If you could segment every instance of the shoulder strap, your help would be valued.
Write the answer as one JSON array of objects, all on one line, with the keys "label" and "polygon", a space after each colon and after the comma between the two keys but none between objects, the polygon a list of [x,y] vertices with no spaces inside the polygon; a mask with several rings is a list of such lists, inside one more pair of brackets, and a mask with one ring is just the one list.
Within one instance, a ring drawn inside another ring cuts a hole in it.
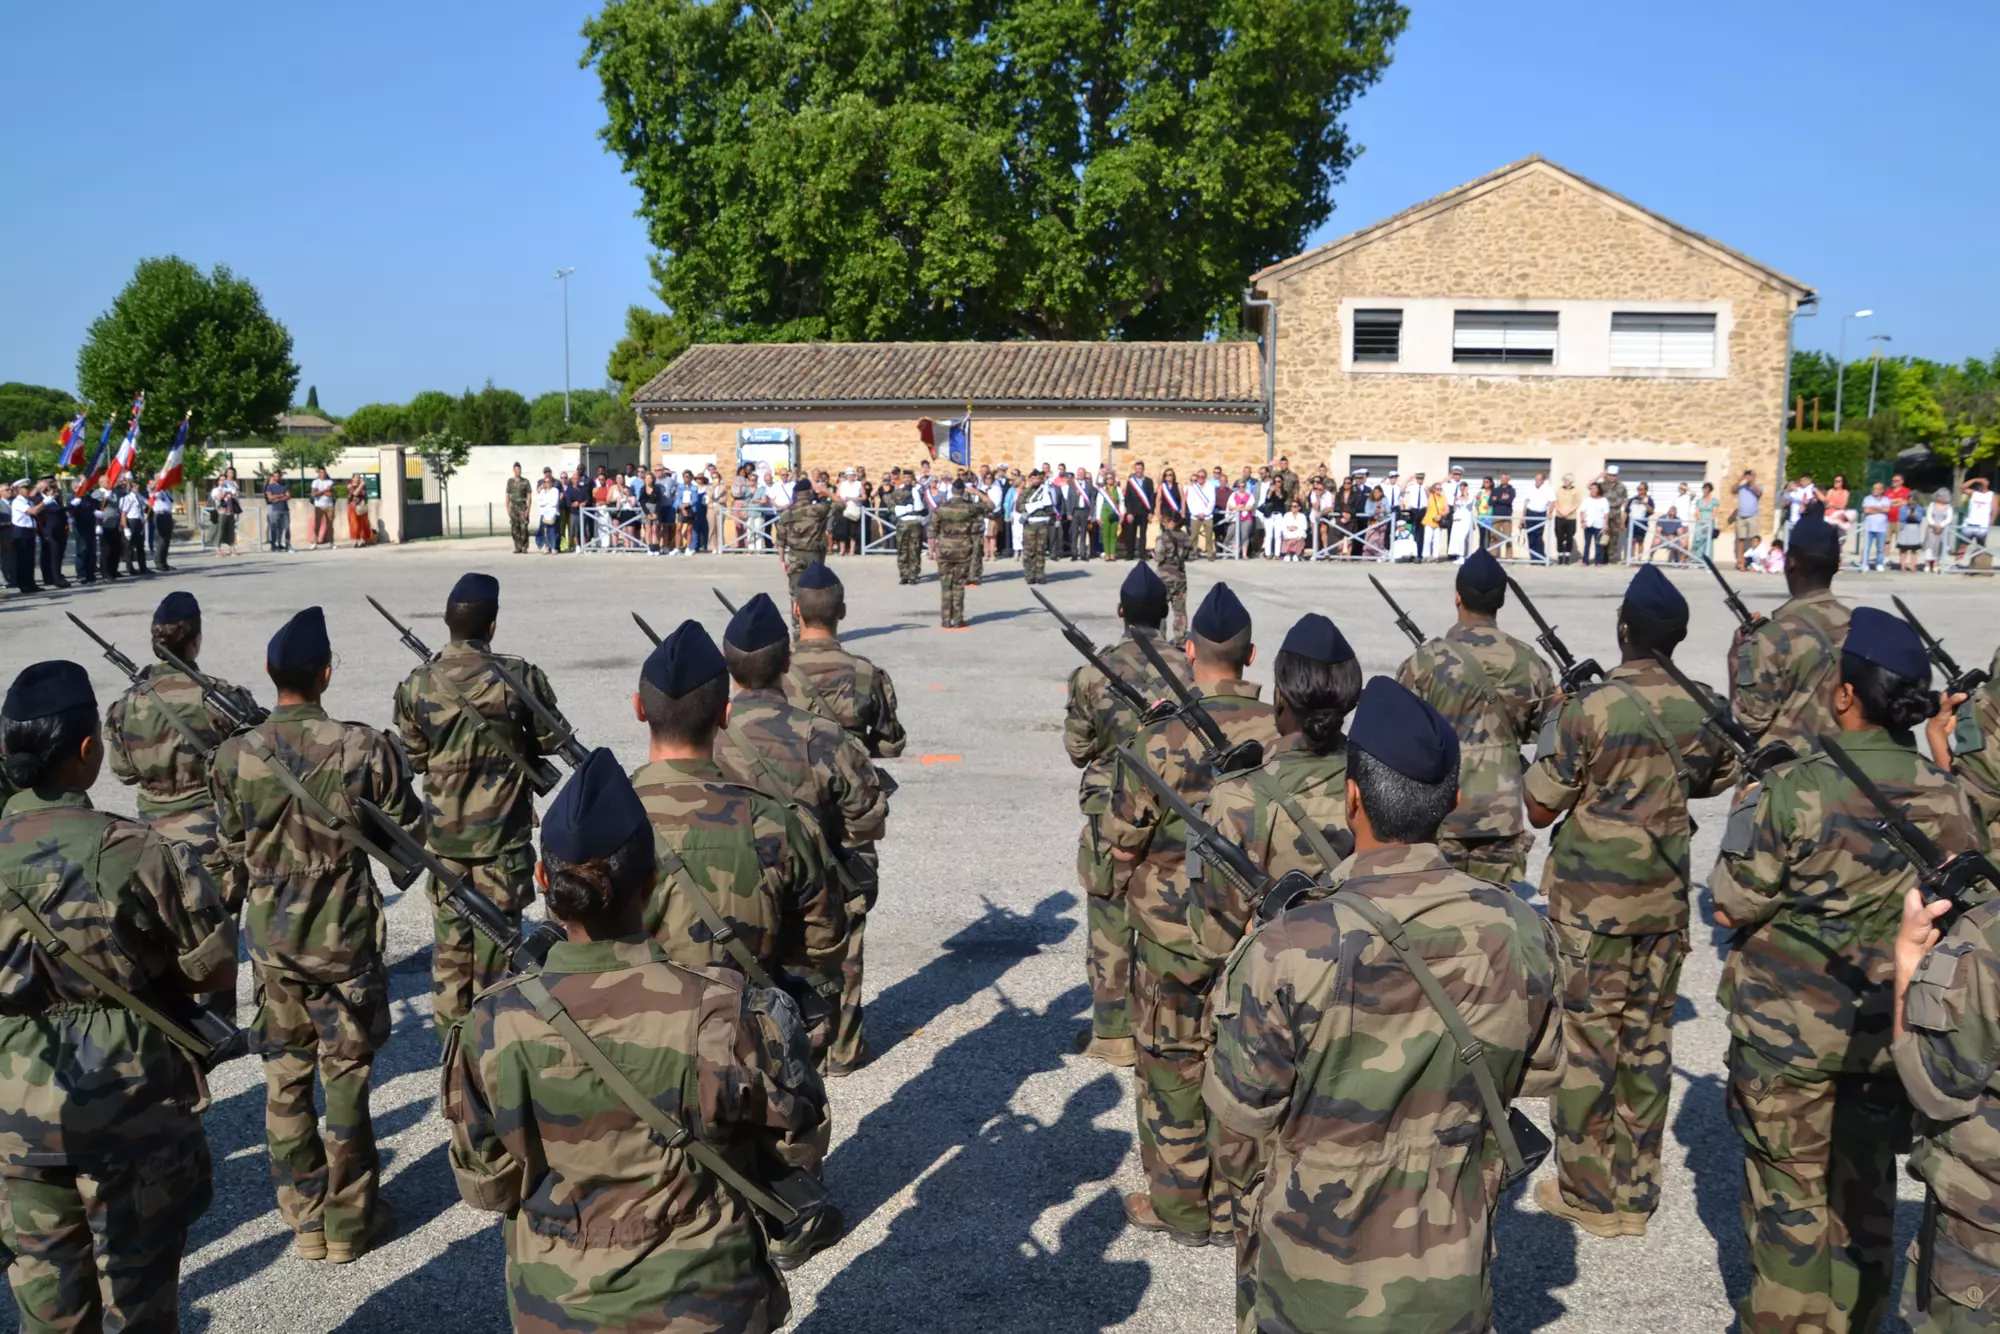
[{"label": "shoulder strap", "polygon": [[1519,744],[1512,722],[1495,693],[1495,684],[1489,670],[1462,645],[1442,635],[1437,640],[1461,666],[1477,696],[1500,720],[1503,733],[1514,746]]},{"label": "shoulder strap", "polygon": [[517,985],[538,1013],[608,1086],[624,1105],[666,1143],[667,1148],[680,1150],[769,1215],[787,1226],[797,1218],[796,1211],[737,1171],[716,1148],[697,1137],[645,1095],[575,1021],[537,975],[527,975]]},{"label": "shoulder strap", "polygon": [[771,978],[738,935],[733,924],[720,913],[695,879],[678,851],[670,847],[661,847],[660,861],[681,891],[687,895],[697,914],[709,930],[714,941],[723,947],[751,984],[766,990],[775,989]]},{"label": "shoulder strap", "polygon": [[1473,1036],[1460,1011],[1425,962],[1410,945],[1402,923],[1364,896],[1345,888],[1332,896],[1332,902],[1351,908],[1374,928],[1397,954],[1444,1023],[1462,1062],[1471,1067],[1489,1127],[1494,1133],[1509,1176],[1519,1176],[1527,1166],[1482,1044]]},{"label": "shoulder strap", "polygon": [[1610,676],[1608,683],[1619,688],[1640,712],[1649,730],[1667,752],[1676,769],[1676,775],[1682,784],[1684,801],[1688,797],[1693,775],[1681,749],[1655,708],[1627,680]]},{"label": "shoulder strap", "polygon": [[832,703],[818,688],[810,675],[795,663],[788,670],[787,675],[809,699],[814,710],[829,720],[839,724],[840,720],[837,711]]},{"label": "shoulder strap", "polygon": [[413,866],[382,848],[375,840],[364,834],[351,813],[345,820],[334,813],[308,788],[297,774],[277,756],[254,729],[241,734],[244,745],[266,765],[279,782],[315,819],[365,857],[372,857],[390,871],[392,881],[399,889],[406,888],[421,874],[421,868]]},{"label": "shoulder strap", "polygon": [[559,778],[546,763],[535,760],[524,753],[513,738],[509,736],[469,700],[458,686],[444,673],[442,659],[434,659],[430,664],[430,677],[472,723],[476,731],[504,754],[522,773],[539,794],[545,794],[556,786]]},{"label": "shoulder strap", "polygon": [[1329,874],[1343,859],[1327,839],[1316,821],[1311,820],[1293,796],[1283,790],[1272,775],[1260,767],[1248,775],[1251,786],[1260,796],[1278,805],[1300,830]]},{"label": "shoulder strap", "polygon": [[166,716],[171,724],[205,761],[212,761],[216,747],[204,741],[188,722],[171,706],[148,675],[142,675],[134,679],[135,686],[150,696]]},{"label": "shoulder strap", "polygon": [[[766,786],[763,794],[782,801],[790,801],[787,790],[765,756],[750,741],[738,724],[731,722],[726,725],[725,731],[732,743],[747,756]],[[842,850],[831,837],[826,837],[832,870],[840,881],[848,901],[864,896],[864,890],[854,879],[842,860]],[[816,822],[821,818],[815,810],[812,817]]]}]

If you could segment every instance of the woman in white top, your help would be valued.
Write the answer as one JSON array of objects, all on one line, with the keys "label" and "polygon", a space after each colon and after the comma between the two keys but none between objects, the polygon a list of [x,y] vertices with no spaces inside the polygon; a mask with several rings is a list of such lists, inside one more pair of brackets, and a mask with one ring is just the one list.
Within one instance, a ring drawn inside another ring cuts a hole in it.
[{"label": "woman in white top", "polygon": [[218,556],[238,556],[236,524],[240,509],[236,485],[226,476],[212,488],[210,499],[216,515],[216,544]]},{"label": "woman in white top", "polygon": [[1459,482],[1453,496],[1447,553],[1455,563],[1462,562],[1472,551],[1477,528],[1473,492],[1469,483]]},{"label": "woman in white top", "polygon": [[1648,540],[1654,506],[1646,483],[1640,482],[1626,505],[1626,530],[1629,536],[1628,556],[1643,561],[1649,557]]},{"label": "woman in white top", "polygon": [[1949,489],[1940,487],[1934,493],[1933,502],[1924,509],[1924,534],[1923,556],[1927,569],[1935,573],[1946,549],[1947,537],[1954,515]]},{"label": "woman in white top", "polygon": [[1582,503],[1580,509],[1584,532],[1584,565],[1602,565],[1608,562],[1608,553],[1604,539],[1609,513],[1609,501],[1605,498],[1601,484],[1594,482],[1589,486],[1589,493]]},{"label": "woman in white top", "polygon": [[1295,500],[1290,503],[1284,516],[1273,518],[1272,528],[1279,534],[1281,557],[1284,561],[1297,562],[1301,559],[1305,548],[1309,524],[1300,502]]},{"label": "woman in white top", "polygon": [[538,548],[545,554],[555,554],[559,544],[560,488],[546,477],[537,484],[534,496],[534,502],[537,527],[536,539]]},{"label": "woman in white top", "polygon": [[855,469],[849,468],[844,472],[836,490],[838,505],[833,525],[836,538],[836,554],[855,556],[864,537],[862,500],[864,487]]}]

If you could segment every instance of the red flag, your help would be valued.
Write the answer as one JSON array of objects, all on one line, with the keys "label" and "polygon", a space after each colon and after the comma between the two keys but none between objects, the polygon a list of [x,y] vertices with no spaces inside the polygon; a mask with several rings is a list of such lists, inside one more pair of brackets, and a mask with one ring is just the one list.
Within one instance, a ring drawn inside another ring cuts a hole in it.
[{"label": "red flag", "polygon": [[156,492],[167,491],[183,482],[183,464],[186,440],[191,414],[190,409],[178,429],[164,465],[151,484],[151,489]]}]

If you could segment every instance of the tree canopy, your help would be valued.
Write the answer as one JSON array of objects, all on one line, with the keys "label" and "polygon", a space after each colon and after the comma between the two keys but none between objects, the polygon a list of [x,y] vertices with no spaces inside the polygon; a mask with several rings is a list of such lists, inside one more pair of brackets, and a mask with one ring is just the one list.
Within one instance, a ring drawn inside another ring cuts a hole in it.
[{"label": "tree canopy", "polygon": [[[1796,398],[1804,398],[1807,426],[1812,425],[1815,400],[1821,426],[1831,428],[1837,387],[1841,394],[1844,427],[1868,434],[1872,458],[1888,459],[1913,446],[1926,446],[1960,470],[2000,457],[2000,350],[1987,360],[1968,358],[1954,365],[1911,356],[1856,359],[1837,369],[1833,356],[1821,351],[1798,351],[1792,362],[1792,390]],[[1875,391],[1875,411],[1869,412],[1871,384]]]},{"label": "tree canopy", "polygon": [[[585,65],[598,71],[609,121],[600,135],[640,189],[665,316],[681,339],[1191,338],[1233,323],[1247,274],[1296,250],[1333,209],[1332,192],[1359,151],[1340,118],[1386,68],[1408,12],[1393,0],[1224,0],[1178,5],[1019,0],[909,5],[880,0],[719,6],[702,0],[611,0],[585,26]],[[623,346],[612,362],[628,392],[649,356]],[[631,328],[630,341],[660,347],[658,332]]]},{"label": "tree canopy", "polygon": [[37,432],[59,427],[73,417],[77,409],[73,396],[64,390],[15,382],[0,383],[0,443],[10,442],[24,432]]}]

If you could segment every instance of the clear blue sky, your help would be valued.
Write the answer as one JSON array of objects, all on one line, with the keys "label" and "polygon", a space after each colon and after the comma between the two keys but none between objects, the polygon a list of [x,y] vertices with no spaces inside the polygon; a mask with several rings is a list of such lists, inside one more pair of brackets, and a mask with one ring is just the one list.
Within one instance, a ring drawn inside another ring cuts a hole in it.
[{"label": "clear blue sky", "polygon": [[[632,190],[595,136],[602,119],[594,75],[577,67],[585,8],[510,0],[262,5],[74,0],[0,6],[0,44],[10,72],[0,102],[0,378],[73,387],[75,347],[142,257],[175,252],[205,266],[222,261],[253,281],[293,332],[304,378],[333,410],[493,380],[531,394],[562,386],[561,294],[552,270],[572,264],[572,383],[598,385],[628,304],[651,301],[645,240]],[[1779,2],[1650,6],[1557,0],[1530,7],[1418,0],[1392,68],[1350,117],[1364,153],[1319,240],[1360,226],[1535,151],[1818,287],[1826,314],[1799,323],[1801,346],[1833,347],[1840,312],[1872,306],[1876,318],[1850,328],[1850,356],[1868,331],[1894,335],[1893,350],[1954,360],[2000,347],[2000,176],[1994,171],[1992,57],[2000,48],[2000,7],[1985,0],[1927,4],[1919,22],[1884,4]]]}]

